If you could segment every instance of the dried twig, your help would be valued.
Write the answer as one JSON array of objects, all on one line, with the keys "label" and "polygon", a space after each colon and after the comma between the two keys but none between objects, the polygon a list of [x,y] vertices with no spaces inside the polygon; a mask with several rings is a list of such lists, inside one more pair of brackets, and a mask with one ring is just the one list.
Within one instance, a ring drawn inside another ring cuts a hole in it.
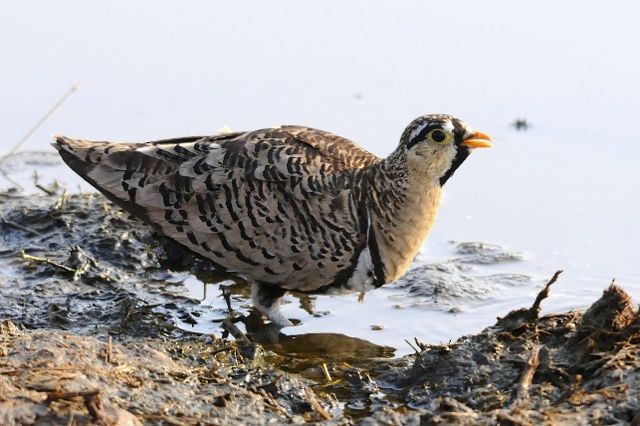
[{"label": "dried twig", "polygon": [[331,420],[333,418],[332,417],[317,400],[314,394],[310,391],[308,389],[306,393],[308,401],[312,407],[323,419],[327,420]]},{"label": "dried twig", "polygon": [[39,182],[39,175],[36,169],[33,173],[34,182],[34,186],[44,192],[48,195],[50,196],[54,194],[55,193],[42,186]]},{"label": "dried twig", "polygon": [[227,331],[237,340],[241,340],[246,342],[250,342],[250,340],[246,335],[246,334],[241,331],[232,321],[227,318],[227,319],[223,320],[222,324],[222,328]]},{"label": "dried twig", "polygon": [[541,310],[540,306],[542,301],[549,296],[550,288],[557,280],[559,276],[564,270],[557,270],[553,276],[547,283],[543,289],[538,294],[533,304],[529,310],[533,318],[536,319],[538,318]]},{"label": "dried twig", "polygon": [[112,337],[110,334],[108,337],[108,341],[106,353],[106,361],[107,363],[111,363],[112,361]]},{"label": "dried twig", "polygon": [[416,354],[420,355],[419,354],[421,353],[411,342],[406,339],[403,340],[416,352]]},{"label": "dried twig", "polygon": [[72,94],[78,89],[78,85],[73,85],[65,94],[65,95],[56,102],[47,112],[27,133],[7,154],[0,158],[0,164],[7,158],[13,155],[33,134]]},{"label": "dried twig", "polygon": [[47,392],[47,397],[45,401],[50,402],[58,400],[66,400],[77,397],[89,397],[98,395],[100,391],[98,388],[93,390],[85,391],[57,391]]},{"label": "dried twig", "polygon": [[45,188],[41,185],[40,184],[36,184],[35,187],[41,190],[46,193],[46,194],[50,196],[54,194],[54,192],[49,190]]},{"label": "dried twig", "polygon": [[230,345],[228,345],[210,352],[209,356],[213,356],[219,353],[226,352],[235,349],[235,347]]},{"label": "dried twig", "polygon": [[425,343],[420,340],[416,337],[414,337],[414,341],[417,347],[422,351],[424,351],[428,349],[431,345]]},{"label": "dried twig", "polygon": [[13,221],[7,220],[1,215],[0,216],[0,220],[4,225],[12,227],[18,229],[22,230],[36,236],[38,236],[41,234],[36,231]]},{"label": "dried twig", "polygon": [[[623,347],[608,358],[606,360],[603,364],[599,366],[592,376],[597,377],[603,374],[605,370],[612,367],[614,363],[623,361],[625,358],[630,359],[634,359],[634,356],[637,349],[636,345],[631,345]],[[604,359],[600,359],[602,360],[597,361],[604,361]]]},{"label": "dried twig", "polygon": [[50,259],[41,257],[32,256],[25,253],[24,250],[21,250],[21,255],[22,259],[41,263],[45,263],[64,270],[68,272],[74,273],[77,271],[74,269],[58,263]]},{"label": "dried twig", "polygon": [[328,370],[327,364],[323,362],[322,364],[321,362],[321,369],[327,383],[331,383],[333,381],[331,376]]},{"label": "dried twig", "polygon": [[540,361],[539,352],[540,354],[540,346],[535,346],[531,351],[528,358],[516,390],[516,401],[520,401],[524,400],[528,398],[528,391],[531,384],[536,371],[539,365]]}]

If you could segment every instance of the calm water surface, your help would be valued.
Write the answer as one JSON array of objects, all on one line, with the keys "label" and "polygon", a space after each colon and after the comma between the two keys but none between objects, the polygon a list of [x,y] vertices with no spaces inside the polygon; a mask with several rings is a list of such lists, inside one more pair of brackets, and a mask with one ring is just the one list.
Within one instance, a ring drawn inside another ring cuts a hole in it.
[{"label": "calm water surface", "polygon": [[[525,261],[476,267],[470,274],[518,273],[532,276],[529,284],[511,287],[481,302],[462,303],[458,314],[420,306],[393,307],[404,294],[393,285],[368,294],[364,303],[356,303],[357,296],[317,297],[315,310],[328,313],[317,318],[302,311],[296,298],[288,297],[284,313],[303,322],[286,333],[337,332],[400,348],[400,354],[410,350],[403,340],[415,337],[434,343],[477,331],[512,309],[530,304],[543,282],[558,268],[566,271],[543,306],[546,312],[585,308],[613,278],[640,301],[640,220],[640,133],[636,130],[640,111],[640,55],[636,46],[640,33],[633,21],[640,11],[634,2],[618,2],[604,10],[597,3],[541,1],[529,6],[498,1],[431,4],[416,1],[303,4],[286,0],[276,6],[254,1],[234,5],[192,4],[188,6],[166,1],[90,4],[74,0],[11,5],[1,19],[0,44],[4,61],[0,71],[0,121],[3,131],[0,154],[6,153],[71,85],[78,83],[80,88],[19,150],[49,152],[49,134],[56,133],[91,139],[140,141],[192,134],[212,134],[225,125],[239,131],[281,124],[302,124],[323,128],[351,138],[380,156],[393,150],[403,127],[417,115],[429,112],[449,112],[495,137],[494,149],[475,152],[448,183],[437,222],[415,264],[441,262],[455,256],[453,241],[483,241],[524,253]],[[37,169],[43,184],[56,179],[72,190],[89,188],[50,155],[25,153],[4,163],[7,177],[0,177],[0,188],[20,185],[32,192],[32,172]],[[183,277],[188,292],[216,309],[223,306],[217,287],[209,285],[204,299],[204,285],[194,277]],[[529,119],[533,127],[520,133],[509,124],[519,116]],[[370,325],[382,325],[384,329],[372,332]],[[210,322],[198,327],[206,332]]]}]

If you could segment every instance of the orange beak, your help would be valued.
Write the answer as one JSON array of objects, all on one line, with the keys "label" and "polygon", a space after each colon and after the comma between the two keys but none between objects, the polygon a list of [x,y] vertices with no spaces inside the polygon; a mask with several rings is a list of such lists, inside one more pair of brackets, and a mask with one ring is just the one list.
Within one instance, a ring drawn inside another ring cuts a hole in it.
[{"label": "orange beak", "polygon": [[470,137],[462,142],[461,145],[473,148],[485,148],[492,147],[491,141],[491,137],[486,134],[479,131],[475,131]]}]

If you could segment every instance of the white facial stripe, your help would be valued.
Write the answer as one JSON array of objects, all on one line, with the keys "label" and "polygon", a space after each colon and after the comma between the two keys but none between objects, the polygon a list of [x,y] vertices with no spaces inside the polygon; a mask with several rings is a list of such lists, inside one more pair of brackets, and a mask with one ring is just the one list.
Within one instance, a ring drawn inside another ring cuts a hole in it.
[{"label": "white facial stripe", "polygon": [[[416,128],[411,132],[410,139],[415,139],[424,129],[430,125],[430,123],[425,123],[420,126]],[[442,124],[442,129],[446,131],[448,133],[452,135],[453,135],[454,131],[454,127],[452,122],[449,119]]]},{"label": "white facial stripe", "polygon": [[452,135],[453,135],[454,131],[454,127],[452,122],[450,121],[446,121],[442,126],[443,129],[448,133]]},{"label": "white facial stripe", "polygon": [[413,130],[410,136],[410,140],[412,140],[416,138],[424,129],[426,127],[430,124],[426,123],[422,125]]}]

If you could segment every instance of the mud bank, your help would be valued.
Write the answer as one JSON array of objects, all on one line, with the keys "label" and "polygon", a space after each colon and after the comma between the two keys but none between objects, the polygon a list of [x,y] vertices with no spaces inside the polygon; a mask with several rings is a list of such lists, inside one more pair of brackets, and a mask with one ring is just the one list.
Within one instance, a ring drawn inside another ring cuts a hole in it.
[{"label": "mud bank", "polygon": [[[188,271],[211,282],[229,278],[175,246],[154,237],[148,228],[104,201],[100,195],[57,195],[25,198],[0,193],[0,382],[0,424],[47,422],[53,424],[245,424],[286,423],[364,424],[501,423],[527,424],[640,422],[640,318],[628,295],[612,284],[586,313],[573,312],[539,318],[539,307],[549,288],[544,289],[532,307],[514,311],[480,333],[446,345],[426,345],[416,336],[415,355],[393,359],[393,349],[339,334],[287,336],[237,307],[232,291],[225,293],[235,311],[220,310],[219,317],[237,339],[217,332],[206,335],[190,333],[176,324],[197,323],[205,313],[198,301],[188,298],[180,283],[173,280],[175,271]],[[482,247],[469,245],[459,248],[467,256],[476,256]],[[420,277],[413,272],[404,283],[410,290]],[[514,258],[489,247],[497,261]],[[435,292],[442,301],[445,284],[435,282]],[[498,285],[504,277],[483,277],[485,281]],[[242,319],[247,336],[232,325]]]},{"label": "mud bank", "polygon": [[[173,424],[211,423],[216,424],[260,424],[285,421],[296,423],[319,420],[331,416],[317,401],[306,380],[270,368],[260,356],[247,357],[247,353],[233,343],[220,340],[183,338],[175,342],[147,338],[123,339],[120,343],[88,336],[81,336],[53,330],[21,330],[10,322],[4,322],[0,336],[4,353],[0,360],[0,423],[5,424],[68,424],[74,421],[78,424],[104,423],[109,424],[138,424],[142,422]],[[335,402],[324,398],[324,406],[330,411]]]}]

